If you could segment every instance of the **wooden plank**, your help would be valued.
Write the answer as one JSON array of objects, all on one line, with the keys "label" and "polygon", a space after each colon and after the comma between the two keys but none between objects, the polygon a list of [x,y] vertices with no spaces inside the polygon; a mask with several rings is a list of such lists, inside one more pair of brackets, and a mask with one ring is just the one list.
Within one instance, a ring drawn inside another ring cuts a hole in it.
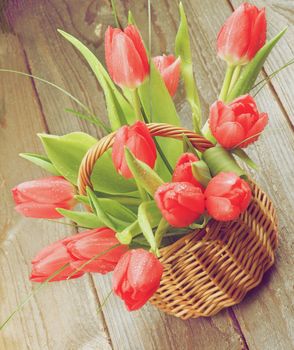
[{"label": "wooden plank", "polygon": [[[65,87],[82,99],[86,95],[90,105],[99,106],[103,104],[103,99],[99,90],[93,88],[96,83],[81,59],[71,47],[55,36],[54,32],[56,27],[60,27],[83,39],[96,52],[99,57],[103,56],[102,38],[97,39],[94,29],[98,27],[104,32],[107,24],[111,23],[110,8],[106,2],[70,1],[63,3],[57,0],[30,7],[20,7],[14,27],[26,49],[30,66],[34,74],[43,74],[44,69],[41,57],[46,51],[46,77],[54,78],[54,82],[62,82]],[[240,337],[234,328],[225,312],[213,319],[204,319],[185,322],[166,316],[149,306],[137,313],[127,313],[119,300],[113,298],[111,302],[105,307],[104,314],[115,349],[178,349],[180,345],[182,349],[199,348],[216,349],[220,346],[224,349],[240,349]],[[63,133],[74,129],[90,130],[84,123],[77,123],[69,126],[60,111],[69,102],[61,98],[57,98],[54,92],[50,93],[49,88],[36,84],[40,99],[49,128],[52,132]],[[108,280],[95,277],[95,283],[100,298],[102,301],[110,288]],[[83,35],[89,15],[92,19],[89,24],[93,31],[88,28],[89,34]],[[40,30],[36,31],[27,29],[36,27]],[[131,6],[138,11],[134,1]],[[50,13],[50,19],[44,14]],[[42,26],[36,26],[41,20]],[[77,83],[78,89],[72,89]],[[73,16],[74,13],[79,13],[79,16]],[[91,128],[91,133],[95,133]],[[146,16],[142,14],[142,18]]]},{"label": "wooden plank", "polygon": [[[1,98],[0,127],[0,191],[1,195],[0,208],[0,263],[1,323],[32,290],[32,285],[29,280],[30,261],[41,248],[58,239],[71,234],[64,225],[52,223],[42,220],[32,220],[23,218],[14,211],[10,188],[23,181],[44,176],[44,172],[18,157],[18,153],[24,151],[40,152],[41,148],[35,133],[46,131],[46,126],[42,120],[42,115],[30,80],[11,74],[1,73],[0,94]],[[97,295],[87,275],[78,281],[50,285],[32,299],[28,305],[12,320],[1,333],[0,342],[0,348],[4,350],[41,349],[70,349],[87,348],[112,349],[101,316],[96,314],[97,304]],[[23,71],[27,71],[22,49],[17,37],[13,32],[0,34],[0,66]]]},{"label": "wooden plank", "polygon": [[[294,58],[294,27],[293,23],[294,11],[294,2],[285,0],[280,1],[274,0],[255,0],[250,2],[260,8],[265,7],[267,19],[269,24],[268,29],[268,38],[272,38],[285,27],[288,27],[287,32],[273,51],[270,56],[265,65],[265,71],[268,75],[275,71]],[[272,79],[271,83],[274,90],[277,94],[279,99],[282,103],[290,123],[294,126],[294,103],[292,95],[294,90],[294,65],[292,65],[280,72],[277,76]],[[242,1],[240,0],[232,0],[231,2],[235,9]]]},{"label": "wooden plank", "polygon": [[[293,212],[293,191],[289,190],[293,187],[294,183],[292,175],[294,168],[293,162],[294,138],[293,133],[283,112],[280,108],[280,102],[269,88],[265,88],[258,96],[257,100],[260,110],[269,112],[270,122],[265,133],[256,145],[249,147],[248,151],[250,155],[260,166],[259,173],[252,175],[273,200],[278,211],[280,223],[280,246],[277,252],[277,260],[274,268],[268,273],[261,286],[252,291],[242,304],[233,308],[242,331],[250,349],[292,349],[294,345],[293,320],[293,256],[292,251],[293,243],[293,218],[288,214]],[[202,88],[202,96],[217,95],[219,84],[215,84],[214,81],[220,82],[223,75],[222,64],[215,56],[215,39],[219,29],[231,10],[225,1],[205,1],[185,2],[186,10],[189,15],[189,21],[194,33],[192,43],[194,59]],[[206,81],[201,81],[201,70],[206,77]],[[271,21],[268,25],[271,29]]]}]

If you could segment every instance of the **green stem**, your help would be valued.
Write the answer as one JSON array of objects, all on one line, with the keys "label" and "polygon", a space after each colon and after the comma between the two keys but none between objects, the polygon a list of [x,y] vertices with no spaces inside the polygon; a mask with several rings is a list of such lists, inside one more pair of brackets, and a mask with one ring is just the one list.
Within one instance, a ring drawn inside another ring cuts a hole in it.
[{"label": "green stem", "polygon": [[227,68],[224,80],[221,91],[219,96],[219,100],[225,101],[227,96],[230,85],[232,78],[233,73],[235,68],[236,67],[232,65],[228,65]]},{"label": "green stem", "polygon": [[139,120],[144,121],[141,111],[141,105],[140,100],[139,98],[137,89],[130,89],[132,104],[133,107],[135,112],[136,119]]},{"label": "green stem", "polygon": [[161,147],[155,137],[154,139],[158,153],[159,153],[170,174],[173,174],[173,170],[163,151]]},{"label": "green stem", "polygon": [[[154,141],[156,145],[157,150],[163,161],[165,165],[170,173],[171,174],[173,174],[173,169],[165,155],[159,143],[155,137],[154,136]],[[143,119],[146,124],[150,122],[149,121],[148,118],[146,114],[143,109]]]},{"label": "green stem", "polygon": [[167,221],[163,218],[162,218],[155,232],[155,236],[156,246],[159,247],[160,247],[161,242],[163,237],[167,231],[170,226],[169,225]]},{"label": "green stem", "polygon": [[242,67],[243,66],[239,65],[235,67],[232,77],[229,87],[228,92],[229,94],[237,81],[239,77]]},{"label": "green stem", "polygon": [[212,176],[216,176],[219,172],[233,172],[239,176],[246,175],[245,171],[241,168],[239,166],[230,152],[220,146],[215,146],[217,147],[210,148],[203,153],[203,159],[209,167]]}]

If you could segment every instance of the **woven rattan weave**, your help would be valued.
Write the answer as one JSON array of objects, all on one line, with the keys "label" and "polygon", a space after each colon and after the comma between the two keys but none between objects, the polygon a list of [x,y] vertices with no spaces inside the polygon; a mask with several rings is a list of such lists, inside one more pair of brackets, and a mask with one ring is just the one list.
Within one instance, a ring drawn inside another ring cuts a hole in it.
[{"label": "woven rattan weave", "polygon": [[[161,261],[165,267],[160,287],[151,300],[152,304],[167,313],[183,319],[214,315],[223,308],[239,303],[250,289],[259,284],[265,272],[274,262],[274,252],[277,246],[277,220],[275,210],[272,203],[267,196],[255,183],[251,182],[253,198],[247,210],[236,220],[229,222],[218,222],[214,220],[210,220],[206,227],[183,237],[171,245],[161,249]],[[79,174],[79,192],[85,195],[86,187],[91,185],[90,177],[94,166],[99,157],[113,145],[115,133],[111,133],[103,138],[87,152],[81,164]],[[152,135],[182,139],[184,133],[198,151],[204,151],[213,146],[208,140],[186,129],[165,124],[157,124],[153,123],[147,125]]]}]

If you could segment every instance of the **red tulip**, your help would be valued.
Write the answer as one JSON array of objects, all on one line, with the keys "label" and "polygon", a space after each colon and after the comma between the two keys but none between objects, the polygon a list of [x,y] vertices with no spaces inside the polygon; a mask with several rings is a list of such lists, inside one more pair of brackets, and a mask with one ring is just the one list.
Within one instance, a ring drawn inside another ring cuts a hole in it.
[{"label": "red tulip", "polygon": [[[127,250],[127,246],[121,245],[114,248],[119,242],[115,237],[115,232],[107,227],[97,228],[99,229],[88,230],[58,241],[43,249],[35,258],[32,262],[32,269],[31,280],[38,282],[43,282],[56,271],[66,264],[70,265],[50,281],[58,281],[66,279],[72,274],[71,278],[76,278],[81,276],[86,272],[92,272],[104,274],[113,271],[118,262]],[[96,256],[95,260],[88,262]]]},{"label": "red tulip", "polygon": [[124,254],[118,263],[113,274],[113,290],[120,298],[124,300],[126,306],[129,311],[137,310],[143,306],[157,290],[160,284],[160,280],[163,272],[163,266],[153,254],[143,249],[133,249]]},{"label": "red tulip", "polygon": [[16,205],[15,209],[23,215],[28,217],[53,219],[62,217],[63,216],[56,211],[57,208],[71,209],[75,204],[74,196],[75,192],[74,187],[66,180],[63,177],[54,176],[43,178],[22,183],[12,189],[13,197]]},{"label": "red tulip", "polygon": [[[56,242],[48,246],[39,252],[32,262],[32,271],[30,279],[35,282],[43,282],[58,270],[62,268],[65,265],[71,263],[72,259],[66,248],[66,244],[67,238]],[[75,272],[75,268],[68,266],[50,281],[58,281],[67,279],[71,273]],[[85,273],[82,271],[76,273],[70,278],[76,278],[81,276]]]},{"label": "red tulip", "polygon": [[107,227],[97,228],[99,229],[87,230],[71,237],[66,246],[68,251],[72,257],[71,267],[75,268],[77,269],[95,256],[103,254],[82,268],[83,272],[92,272],[104,274],[114,270],[117,263],[121,257],[127,250],[127,246],[121,245],[115,248],[110,249],[119,243],[115,236],[115,232]]},{"label": "red tulip", "polygon": [[219,144],[228,149],[239,147],[246,147],[258,139],[259,135],[265,127],[268,121],[268,115],[265,113],[259,113],[255,101],[250,95],[245,95],[236,99],[232,102],[226,105],[221,101],[217,101],[210,107],[209,125],[213,135],[219,143]]},{"label": "red tulip", "polygon": [[193,185],[187,182],[173,182],[161,185],[157,190],[154,198],[163,216],[169,224],[175,227],[185,227],[191,224],[202,215],[205,209],[204,202],[204,196],[200,188]]},{"label": "red tulip", "polygon": [[157,56],[153,58],[153,61],[160,73],[171,96],[174,96],[176,92],[178,86],[180,75],[180,56],[176,59],[174,55],[163,55],[161,56]]},{"label": "red tulip", "polygon": [[123,31],[117,28],[113,28],[109,26],[105,34],[105,54],[106,64],[110,75],[116,84],[122,87],[133,89],[140,85],[142,83],[149,73],[149,64],[146,51],[140,35],[135,26],[129,25]]},{"label": "red tulip", "polygon": [[201,189],[202,190],[204,189],[202,185],[197,181],[193,174],[191,164],[199,160],[195,154],[191,153],[185,153],[180,156],[180,157],[177,162],[176,167],[175,167],[172,179],[173,182],[188,182]]},{"label": "red tulip", "polygon": [[219,221],[228,221],[236,219],[240,214],[246,210],[250,202],[252,195],[251,190],[247,182],[242,179],[232,172],[221,172],[210,181],[205,191],[206,208],[210,216]]},{"label": "red tulip", "polygon": [[239,6],[227,20],[219,32],[217,40],[217,48],[219,57],[228,62],[228,64],[235,65],[242,65],[248,63],[255,55],[260,48],[265,44],[266,36],[266,25],[265,10],[264,8],[260,10],[256,7],[248,3],[244,3]]},{"label": "red tulip", "polygon": [[154,142],[146,125],[143,122],[139,121],[131,126],[124,126],[119,129],[116,134],[112,150],[112,159],[115,167],[120,174],[126,178],[133,178],[132,174],[128,167],[125,157],[125,146],[134,154],[134,156],[138,159],[147,164],[152,168],[154,167],[156,159],[156,147]]}]

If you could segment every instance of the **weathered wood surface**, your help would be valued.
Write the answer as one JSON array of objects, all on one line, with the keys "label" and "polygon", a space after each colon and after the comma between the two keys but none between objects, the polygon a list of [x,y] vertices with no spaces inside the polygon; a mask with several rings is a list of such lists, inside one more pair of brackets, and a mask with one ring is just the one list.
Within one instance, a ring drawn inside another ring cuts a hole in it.
[{"label": "weathered wood surface", "polygon": [[[127,313],[119,300],[112,296],[100,314],[97,309],[110,290],[110,279],[98,276],[86,276],[79,280],[52,284],[44,289],[16,316],[0,335],[0,350],[34,349],[74,350],[79,349],[117,349],[121,350],[138,349],[201,349],[271,349],[294,349],[293,272],[294,189],[293,171],[294,137],[292,128],[294,104],[293,93],[294,70],[290,67],[273,80],[271,85],[263,89],[257,98],[260,109],[270,113],[270,124],[260,142],[249,149],[249,153],[261,168],[255,178],[271,197],[276,205],[280,221],[280,246],[277,253],[277,263],[265,277],[261,286],[250,293],[240,305],[223,312],[212,318],[182,321],[166,315],[147,305],[139,312]],[[65,107],[76,108],[72,101],[54,89],[36,81],[6,73],[1,73],[0,88],[0,191],[1,195],[0,222],[0,285],[1,305],[0,322],[33,288],[28,280],[31,259],[40,248],[59,238],[70,234],[71,229],[59,224],[23,219],[14,212],[9,189],[21,181],[44,175],[40,170],[17,157],[20,151],[40,152],[40,144],[35,136],[36,132],[49,132],[55,134],[63,134],[71,131],[82,130],[99,137],[101,133],[64,112]],[[62,86],[88,105],[100,116],[105,115],[104,102],[101,90],[86,64],[77,52],[57,34],[56,28],[62,28],[83,40],[99,57],[103,57],[103,34],[107,25],[113,23],[111,11],[107,0],[46,0],[42,1],[24,0],[6,2],[5,14],[1,17],[0,52],[0,66],[35,74]],[[214,101],[220,88],[224,65],[215,55],[215,37],[222,23],[240,1],[186,0],[184,4],[191,26],[194,67],[201,93],[201,100],[206,114],[210,104]],[[287,34],[274,51],[265,68],[267,75],[293,57],[293,1],[255,1],[258,6],[266,6],[269,20],[269,36],[273,35],[286,24],[290,27]],[[153,53],[173,52],[174,38],[178,23],[177,1],[153,1],[152,11],[153,21]],[[128,7],[132,9],[145,38],[147,38],[147,1],[118,1],[120,16],[126,16]],[[187,124],[189,120],[189,108],[183,100],[183,93],[176,95],[177,108]]]}]

